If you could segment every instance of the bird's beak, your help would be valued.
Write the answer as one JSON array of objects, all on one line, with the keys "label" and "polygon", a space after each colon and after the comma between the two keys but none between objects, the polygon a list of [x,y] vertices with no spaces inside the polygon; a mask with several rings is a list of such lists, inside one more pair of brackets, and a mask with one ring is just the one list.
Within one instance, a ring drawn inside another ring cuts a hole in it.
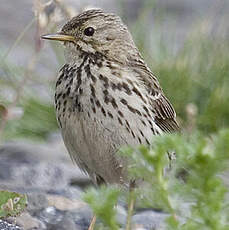
[{"label": "bird's beak", "polygon": [[41,38],[44,39],[52,40],[63,41],[67,41],[74,42],[75,40],[74,36],[68,35],[58,33],[56,34],[52,34],[42,35]]}]

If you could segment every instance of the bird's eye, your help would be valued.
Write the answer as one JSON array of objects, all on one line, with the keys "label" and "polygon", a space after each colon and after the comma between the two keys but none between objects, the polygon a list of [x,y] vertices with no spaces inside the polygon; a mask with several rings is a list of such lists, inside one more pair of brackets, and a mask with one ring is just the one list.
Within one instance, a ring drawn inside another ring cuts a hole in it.
[{"label": "bird's eye", "polygon": [[84,34],[87,36],[92,36],[93,35],[95,31],[94,28],[90,27],[88,27],[84,30]]}]

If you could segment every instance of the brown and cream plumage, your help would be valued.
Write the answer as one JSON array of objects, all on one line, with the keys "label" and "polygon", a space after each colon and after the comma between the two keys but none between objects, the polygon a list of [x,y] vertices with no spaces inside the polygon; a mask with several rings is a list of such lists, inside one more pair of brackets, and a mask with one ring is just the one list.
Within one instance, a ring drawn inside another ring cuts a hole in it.
[{"label": "brown and cream plumage", "polygon": [[77,163],[80,168],[89,174],[95,183],[115,183],[128,184],[127,170],[128,164],[127,160],[118,155],[117,152],[121,146],[128,145],[135,146],[141,144],[149,144],[155,135],[160,135],[164,132],[171,132],[179,130],[174,109],[164,94],[157,79],[145,63],[134,43],[131,34],[118,16],[98,10],[90,10],[84,12],[67,22],[59,33],[54,35],[44,35],[43,39],[48,39],[64,41],[66,64],[61,68],[56,85],[55,101],[57,118],[65,144],[72,159]]}]

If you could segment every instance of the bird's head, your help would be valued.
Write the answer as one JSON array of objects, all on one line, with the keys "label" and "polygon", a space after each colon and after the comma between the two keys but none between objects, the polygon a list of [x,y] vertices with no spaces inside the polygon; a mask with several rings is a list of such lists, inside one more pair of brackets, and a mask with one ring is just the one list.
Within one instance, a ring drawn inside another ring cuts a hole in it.
[{"label": "bird's head", "polygon": [[67,49],[67,53],[71,53],[72,56],[79,56],[80,52],[93,53],[98,52],[106,56],[111,59],[114,59],[118,61],[126,61],[130,55],[136,54],[137,50],[135,47],[133,40],[126,26],[122,22],[120,18],[114,14],[105,13],[101,10],[88,10],[74,17],[63,26],[60,32],[53,34],[43,35],[42,38],[47,39],[60,41],[64,41],[64,44]]}]

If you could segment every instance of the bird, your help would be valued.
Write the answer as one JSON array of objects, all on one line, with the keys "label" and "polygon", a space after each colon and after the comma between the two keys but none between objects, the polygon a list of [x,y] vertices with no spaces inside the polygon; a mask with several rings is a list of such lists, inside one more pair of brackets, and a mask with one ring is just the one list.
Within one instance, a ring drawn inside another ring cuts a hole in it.
[{"label": "bird", "polygon": [[56,81],[55,98],[56,117],[61,131],[64,142],[72,160],[78,165],[80,169],[89,175],[95,184],[116,184],[127,186],[131,184],[128,173],[129,160],[117,153],[122,146],[137,146],[141,144],[150,145],[154,136],[179,130],[179,126],[176,120],[176,112],[164,93],[157,79],[145,62],[134,42],[128,28],[116,14],[106,12],[101,9],[91,9],[83,12],[69,20],[57,34],[47,34],[40,37],[44,39],[63,41],[66,62],[60,70]]}]

